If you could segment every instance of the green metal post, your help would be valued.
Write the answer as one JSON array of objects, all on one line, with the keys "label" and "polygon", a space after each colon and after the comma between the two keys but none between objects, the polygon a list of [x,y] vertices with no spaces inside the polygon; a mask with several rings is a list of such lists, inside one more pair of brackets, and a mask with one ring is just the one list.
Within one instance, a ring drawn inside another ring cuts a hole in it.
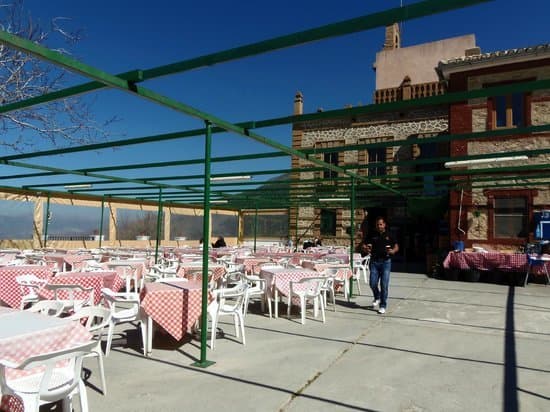
[{"label": "green metal post", "polygon": [[47,197],[46,212],[45,226],[44,233],[44,248],[48,247],[47,246],[48,232],[48,226],[50,218],[50,198],[51,196],[49,192]]},{"label": "green metal post", "polygon": [[254,248],[253,246],[254,253],[256,252],[257,242],[257,226],[258,208],[256,204],[256,206],[254,220]]},{"label": "green metal post", "polygon": [[[351,227],[350,234],[351,237],[350,242],[350,266],[353,273],[354,268],[353,263],[354,246],[355,226],[354,218],[355,210],[355,180],[352,176],[351,181],[351,187],[350,218],[350,223]],[[350,281],[350,287],[349,291],[348,300],[353,296],[353,281]]]},{"label": "green metal post", "polygon": [[299,208],[300,207],[296,206],[295,225],[295,240],[294,245],[296,252],[298,249],[298,228],[299,212]]},{"label": "green metal post", "polygon": [[159,263],[158,262],[158,253],[160,241],[160,237],[162,232],[162,226],[163,222],[162,215],[163,211],[162,194],[162,188],[159,188],[158,206],[157,221],[157,230],[155,248],[155,264]]},{"label": "green metal post", "polygon": [[[205,141],[204,172],[204,193],[203,216],[203,261],[202,284],[202,295],[201,326],[201,342],[200,361],[191,365],[206,368],[216,362],[206,360],[208,318],[207,315],[208,293],[208,274],[209,252],[209,239],[207,236],[210,226],[210,185],[211,163],[212,124],[210,121],[205,121],[206,128]],[[213,329],[210,333],[217,333]]]},{"label": "green metal post", "polygon": [[101,214],[99,230],[99,248],[103,247],[102,246],[103,229],[104,211],[104,207],[105,199],[106,198],[102,197],[101,208]]},{"label": "green metal post", "polygon": [[[289,242],[290,243],[295,244],[292,242],[291,227],[291,212],[292,208],[289,206],[287,210],[287,214],[288,218],[287,220],[288,224],[288,229],[287,234]],[[291,253],[292,251],[292,247],[290,251]]]}]

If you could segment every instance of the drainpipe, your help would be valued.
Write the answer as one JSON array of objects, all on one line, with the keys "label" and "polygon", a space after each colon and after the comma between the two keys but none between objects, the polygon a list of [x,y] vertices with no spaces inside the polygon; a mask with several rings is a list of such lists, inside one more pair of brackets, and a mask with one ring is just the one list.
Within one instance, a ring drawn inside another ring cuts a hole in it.
[{"label": "drainpipe", "polygon": [[457,229],[463,234],[461,235],[465,235],[466,233],[461,227],[461,217],[462,211],[463,199],[464,189],[461,189],[461,193],[460,200],[458,216]]}]

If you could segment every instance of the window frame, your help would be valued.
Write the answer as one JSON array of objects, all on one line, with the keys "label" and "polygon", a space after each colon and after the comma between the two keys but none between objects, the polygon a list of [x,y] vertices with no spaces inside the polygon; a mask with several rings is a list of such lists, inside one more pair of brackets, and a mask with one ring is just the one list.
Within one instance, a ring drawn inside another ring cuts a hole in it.
[{"label": "window frame", "polygon": [[[327,163],[331,164],[335,166],[339,166],[339,152],[337,151],[332,151],[330,152],[325,152],[323,155],[323,160],[326,164]],[[325,169],[324,171],[323,169],[323,178],[326,179],[334,179],[338,177],[338,172],[329,169]]]},{"label": "window frame", "polygon": [[[368,155],[367,164],[367,175],[371,177],[382,177],[387,176],[388,173],[385,165],[387,162],[387,151],[385,146],[381,147],[376,147],[371,149],[367,149],[367,157]],[[371,157],[376,154],[377,155],[382,154],[382,159],[371,160]],[[371,163],[378,163],[383,161],[384,165],[382,166],[370,166]]]},{"label": "window frame", "polygon": [[[338,216],[337,209],[322,208],[320,212],[320,217],[319,232],[322,237],[335,237],[337,234],[337,218]],[[329,227],[334,230],[330,231],[325,231],[327,227],[326,223],[327,215],[330,212],[332,221]]]},{"label": "window frame", "polygon": [[[522,127],[526,127],[531,125],[531,120],[530,116],[531,110],[531,92],[519,92],[506,95],[492,96],[487,98],[487,130],[508,129]],[[498,126],[497,123],[498,116],[497,115],[497,98],[506,98],[505,108],[506,124],[502,126]],[[520,95],[522,104],[521,111],[521,122],[518,124],[514,124],[514,95]],[[529,79],[523,79],[515,81],[506,81],[491,83],[482,84],[484,88],[500,86],[509,84],[525,82],[535,80],[533,77]]]},{"label": "window frame", "polygon": [[[530,232],[533,210],[533,199],[537,194],[537,190],[522,189],[520,190],[487,190],[483,192],[487,196],[488,202],[488,222],[487,241],[510,245],[524,245],[531,237],[531,230]],[[501,199],[503,198],[521,198],[525,199],[525,215],[524,213],[525,236],[516,236],[508,238],[498,237],[495,236],[495,229],[496,203],[495,199]]]}]

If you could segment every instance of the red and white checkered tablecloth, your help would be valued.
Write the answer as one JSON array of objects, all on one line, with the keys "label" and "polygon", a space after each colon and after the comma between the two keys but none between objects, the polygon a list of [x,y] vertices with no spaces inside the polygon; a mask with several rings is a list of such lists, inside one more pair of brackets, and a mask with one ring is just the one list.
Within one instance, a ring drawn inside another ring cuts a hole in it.
[{"label": "red and white checkered tablecloth", "polygon": [[19,308],[21,301],[21,291],[16,281],[16,278],[21,275],[30,274],[34,274],[39,278],[48,280],[53,276],[53,272],[47,266],[39,265],[21,265],[19,266],[12,266],[0,267],[0,300],[10,307]]},{"label": "red and white checkered tablecloth", "polygon": [[[190,279],[190,280],[201,281],[202,275],[196,273],[202,269],[202,264],[181,263],[178,269],[177,276],[180,277],[184,277]],[[224,276],[226,272],[226,269],[224,265],[216,264],[209,264],[208,267],[213,273],[213,278],[212,280],[216,281]],[[194,275],[188,275],[191,271]]]},{"label": "red and white checkered tablecloth", "polygon": [[[50,279],[48,283],[51,284],[66,284],[79,285],[86,288],[94,287],[94,304],[97,305],[100,301],[102,296],[101,289],[105,287],[117,292],[124,286],[124,280],[114,271],[106,271],[104,272],[75,272],[61,273]],[[43,299],[53,299],[53,292],[42,288],[37,294]],[[76,292],[74,297],[77,299],[85,299],[87,296],[82,292]],[[62,292],[59,296],[60,300],[68,298]]]},{"label": "red and white checkered tablecloth", "polygon": [[82,261],[92,259],[94,258],[91,254],[79,253],[80,254],[72,253],[62,253],[64,254],[56,253],[48,253],[44,255],[44,259],[50,261],[56,261],[58,264],[58,270],[61,271],[76,270],[81,269],[81,265]]},{"label": "red and white checkered tablecloth", "polygon": [[[277,269],[262,269],[259,276],[265,280],[272,299],[274,296],[274,290],[277,289],[278,293],[288,297],[290,287],[290,281],[298,281],[304,278],[313,277],[320,277],[319,273],[310,269],[292,268],[283,268]],[[299,304],[299,300],[295,296],[292,303],[295,304]]]},{"label": "red and white checkered tablecloth", "polygon": [[303,260],[302,263],[302,267],[314,270],[322,274],[326,269],[331,268],[336,268],[337,271],[334,277],[337,279],[343,280],[351,278],[353,274],[349,265],[347,264],[342,264],[324,263],[311,261],[307,261]]},{"label": "red and white checkered tablecloth", "polygon": [[[524,273],[527,271],[528,265],[526,254],[522,253],[479,252],[452,252],[448,254],[443,263],[445,269],[454,268],[466,270],[467,269],[473,269],[489,271],[497,270],[505,272],[517,272]],[[536,274],[540,274],[544,273],[544,268],[541,265],[532,267],[532,273]],[[550,266],[548,262],[546,267]]]},{"label": "red and white checkered tablecloth", "polygon": [[146,284],[141,293],[141,306],[145,313],[155,321],[160,327],[177,340],[181,340],[189,330],[190,331],[201,315],[201,306],[202,286],[200,282],[191,281],[187,282],[177,282],[169,283],[159,282]]},{"label": "red and white checkered tablecloth", "polygon": [[[0,352],[3,358],[18,363],[29,357],[79,345],[92,339],[90,333],[80,324],[71,320],[45,316],[40,314],[0,307]],[[4,396],[0,404],[0,411],[23,411],[23,405],[19,398]],[[34,372],[11,369],[6,369],[7,379],[14,379],[31,374]]]},{"label": "red and white checkered tablecloth", "polygon": [[5,265],[13,261],[21,252],[19,251],[11,251],[7,252],[4,252],[0,253],[0,265]]},{"label": "red and white checkered tablecloth", "polygon": [[251,273],[257,275],[259,274],[261,270],[260,265],[264,263],[270,263],[271,259],[267,257],[250,257],[247,256],[243,257],[236,257],[235,263],[244,265],[244,269],[246,273]]},{"label": "red and white checkered tablecloth", "polygon": [[145,260],[119,260],[115,261],[105,262],[100,265],[107,270],[113,270],[117,272],[119,276],[124,277],[125,267],[127,273],[129,265],[136,274],[138,281],[139,281],[146,271],[146,267],[147,263]]}]

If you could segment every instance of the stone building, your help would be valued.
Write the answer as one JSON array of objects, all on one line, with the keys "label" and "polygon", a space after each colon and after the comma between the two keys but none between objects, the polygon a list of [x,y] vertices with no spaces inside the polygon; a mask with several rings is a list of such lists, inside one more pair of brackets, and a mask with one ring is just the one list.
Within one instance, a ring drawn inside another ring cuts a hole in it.
[{"label": "stone building", "polygon": [[[451,104],[449,112],[450,133],[455,134],[482,132],[490,130],[509,130],[511,134],[490,138],[451,141],[450,156],[457,156],[532,151],[526,160],[506,161],[505,166],[535,165],[533,168],[518,171],[514,176],[486,173],[482,181],[492,183],[484,185],[473,183],[460,190],[451,191],[449,220],[451,240],[463,240],[466,247],[479,246],[487,249],[508,250],[518,250],[528,241],[533,241],[533,211],[550,209],[550,191],[548,183],[548,173],[550,169],[550,132],[512,134],[514,129],[525,127],[546,125],[550,124],[550,90],[544,89],[530,92],[517,91],[508,95],[487,97]],[[540,46],[508,50],[490,53],[481,53],[445,60],[439,63],[438,72],[447,85],[449,92],[472,91],[494,86],[539,80],[550,79],[550,44]],[[464,166],[464,170],[503,166],[503,161],[489,163]],[[468,179],[463,176],[456,176],[455,179]]]},{"label": "stone building", "polygon": [[[430,170],[420,162],[417,166],[411,160],[448,155],[448,144],[432,143],[408,145],[398,144],[392,145],[387,142],[435,136],[448,133],[448,105],[440,105],[396,112],[363,115],[297,123],[293,126],[293,148],[319,151],[314,156],[321,160],[354,170],[359,176],[368,176],[374,183],[407,182],[418,189],[411,193],[420,196],[428,194],[433,195],[435,188],[430,178],[414,176],[415,172]],[[375,61],[376,80],[375,103],[395,102],[436,95],[445,94],[445,83],[439,79],[435,68],[440,60],[463,55],[475,48],[475,36],[469,35],[408,47],[402,47],[398,23],[386,28],[385,42]],[[433,215],[411,217],[407,212],[410,199],[379,194],[375,197],[363,198],[359,189],[354,220],[358,227],[363,216],[362,209],[368,209],[372,227],[376,216],[384,216],[389,220],[391,229],[400,242],[402,253],[406,260],[424,259],[427,244],[437,248],[438,217]],[[325,208],[307,207],[293,208],[290,212],[290,235],[299,240],[321,236],[325,245],[349,245],[350,209],[329,206]],[[323,184],[329,194],[331,185],[335,186],[342,183],[330,182],[334,175],[326,171],[298,172],[296,179],[324,179]],[[294,114],[303,114],[303,96],[298,92],[294,102]],[[292,168],[304,168],[308,162],[294,158]],[[374,147],[372,143],[380,143],[380,147]],[[371,145],[362,149],[360,145]],[[345,149],[353,145],[353,150]]]}]

